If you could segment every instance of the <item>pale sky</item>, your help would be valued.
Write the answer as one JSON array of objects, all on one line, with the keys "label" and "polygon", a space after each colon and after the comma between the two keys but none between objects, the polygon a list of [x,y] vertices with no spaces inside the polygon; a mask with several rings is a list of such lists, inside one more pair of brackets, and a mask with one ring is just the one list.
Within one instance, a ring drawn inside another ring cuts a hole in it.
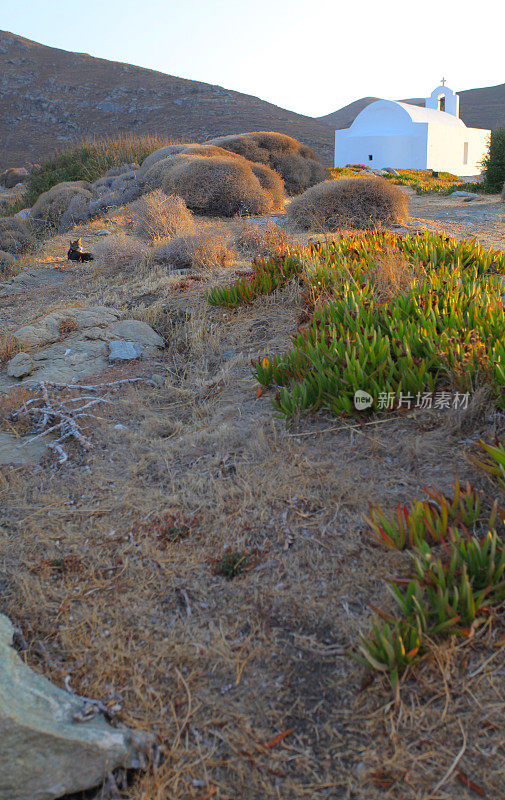
[{"label": "pale sky", "polygon": [[255,95],[285,108],[311,116],[327,114],[360,97],[375,96],[396,99],[428,95],[444,75],[454,91],[504,83],[503,36],[505,9],[501,0],[470,2],[463,0],[424,0],[419,2],[392,0],[290,0],[214,0],[169,1],[165,0],[0,0],[0,28],[50,46],[125,62]]}]

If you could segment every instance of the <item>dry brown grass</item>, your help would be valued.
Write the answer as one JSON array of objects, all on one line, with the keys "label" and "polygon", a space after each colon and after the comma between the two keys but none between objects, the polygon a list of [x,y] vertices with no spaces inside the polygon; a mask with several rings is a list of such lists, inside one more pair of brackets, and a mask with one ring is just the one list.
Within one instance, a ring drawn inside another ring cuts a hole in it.
[{"label": "dry brown grass", "polygon": [[204,227],[200,225],[200,230],[194,234],[186,236],[176,236],[161,245],[153,252],[152,256],[154,263],[167,264],[174,268],[181,269],[192,268],[196,270],[210,268],[224,268],[233,262],[234,253],[229,244],[228,231],[220,223],[214,223]]},{"label": "dry brown grass", "polygon": [[182,198],[175,195],[166,195],[159,188],[127,205],[125,212],[135,234],[151,242],[155,242],[176,236],[192,234],[195,230],[195,220]]},{"label": "dry brown grass", "polygon": [[245,219],[235,221],[234,226],[233,247],[240,253],[253,257],[275,255],[290,252],[296,248],[296,243],[286,232],[283,227],[271,221],[267,221],[263,224],[254,223],[249,220]]},{"label": "dry brown grass", "polygon": [[410,289],[416,278],[416,274],[412,265],[404,255],[395,249],[391,249],[374,260],[373,264],[371,277],[374,284],[374,292],[379,302],[386,302],[406,292]]},{"label": "dry brown grass", "polygon": [[323,231],[332,231],[344,228],[357,228],[366,229],[390,225],[404,221],[408,216],[408,197],[399,187],[380,177],[359,177],[339,180],[329,180],[312,187],[292,201],[288,209],[288,217],[294,225],[302,230]]},{"label": "dry brown grass", "polygon": [[58,331],[61,338],[68,334],[78,329],[78,324],[76,318],[71,316],[68,316],[61,320],[58,327]]},{"label": "dry brown grass", "polygon": [[262,131],[221,137],[211,140],[210,143],[238,154],[253,162],[258,162],[268,165],[283,178],[287,192],[292,195],[302,192],[310,186],[325,180],[329,173],[319,162],[311,149],[290,136],[272,131],[268,132]]},{"label": "dry brown grass", "polygon": [[9,333],[0,333],[0,364],[4,364],[11,360],[13,357],[23,349],[21,344],[14,336]]}]

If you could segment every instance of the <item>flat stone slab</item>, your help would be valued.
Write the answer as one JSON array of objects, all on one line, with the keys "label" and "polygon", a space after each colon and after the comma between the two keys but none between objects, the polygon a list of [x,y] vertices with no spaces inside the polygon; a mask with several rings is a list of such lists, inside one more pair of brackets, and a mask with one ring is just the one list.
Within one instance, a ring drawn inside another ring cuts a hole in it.
[{"label": "flat stone slab", "polygon": [[46,286],[56,286],[64,284],[68,279],[63,270],[48,268],[41,268],[30,270],[24,270],[17,275],[0,284],[0,296],[7,296],[20,293],[28,290]]},{"label": "flat stone slab", "polygon": [[45,443],[44,439],[28,443],[29,437],[18,437],[7,432],[0,432],[0,465],[6,465],[10,464],[17,465],[22,465],[39,461],[46,451]]},{"label": "flat stone slab", "polygon": [[148,745],[148,739],[134,733],[123,726],[111,727],[100,713],[83,721],[83,712],[91,707],[83,699],[62,690],[27,666],[12,646],[13,625],[5,615],[0,615],[0,800],[53,800],[64,795],[82,791],[100,784],[108,772],[118,767],[138,768],[143,763],[139,750]]},{"label": "flat stone slab", "polygon": [[31,324],[22,327],[14,331],[13,335],[23,346],[32,347],[41,346],[55,342],[62,337],[61,325],[67,323],[75,325],[74,330],[81,330],[101,325],[108,325],[119,317],[120,312],[115,309],[101,306],[93,307],[70,307],[59,309],[45,316]]}]

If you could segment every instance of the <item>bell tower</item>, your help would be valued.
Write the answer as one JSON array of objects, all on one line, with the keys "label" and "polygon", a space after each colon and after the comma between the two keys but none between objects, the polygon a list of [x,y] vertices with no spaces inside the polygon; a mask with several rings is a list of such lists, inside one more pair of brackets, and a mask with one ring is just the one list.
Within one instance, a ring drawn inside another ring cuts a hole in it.
[{"label": "bell tower", "polygon": [[445,78],[443,78],[440,84],[425,101],[425,107],[431,109],[445,112],[459,118],[459,95],[445,85]]}]

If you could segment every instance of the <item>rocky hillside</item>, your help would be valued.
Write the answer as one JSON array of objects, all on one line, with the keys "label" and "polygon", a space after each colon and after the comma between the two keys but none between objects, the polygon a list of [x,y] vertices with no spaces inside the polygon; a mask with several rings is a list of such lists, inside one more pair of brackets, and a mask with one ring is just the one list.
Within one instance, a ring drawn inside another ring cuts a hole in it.
[{"label": "rocky hillside", "polygon": [[121,131],[165,134],[186,140],[200,140],[221,135],[267,129],[289,134],[311,146],[324,163],[331,164],[333,131],[323,122],[288,111],[254,97],[217,86],[176,77],[131,65],[108,61],[45,46],[10,33],[0,31],[0,169],[38,161],[85,135],[94,134],[100,136]]},{"label": "rocky hillside", "polygon": [[[494,130],[499,127],[505,126],[505,84],[495,86],[473,89],[459,92],[460,100],[460,115],[467,126]],[[351,103],[334,112],[318,118],[320,122],[327,124],[336,129],[340,129],[349,127],[357,115],[365,107],[380,98],[370,97],[365,97]],[[424,98],[412,98],[401,101],[417,105],[424,105]]]}]

